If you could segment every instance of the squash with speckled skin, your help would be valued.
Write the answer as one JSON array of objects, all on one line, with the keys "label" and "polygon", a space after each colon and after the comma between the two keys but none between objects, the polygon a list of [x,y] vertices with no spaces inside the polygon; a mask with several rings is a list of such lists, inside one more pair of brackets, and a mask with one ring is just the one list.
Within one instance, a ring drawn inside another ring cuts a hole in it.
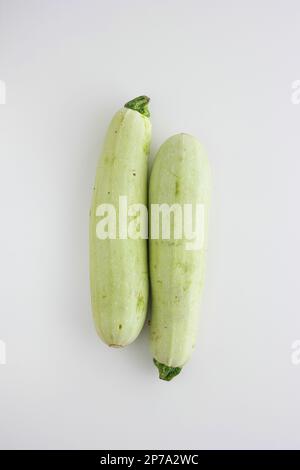
[{"label": "squash with speckled skin", "polygon": [[135,204],[147,205],[147,180],[148,158],[151,135],[151,125],[147,105],[150,99],[142,95],[129,102],[113,117],[107,132],[102,153],[98,164],[90,214],[90,278],[92,307],[95,326],[98,333],[104,342],[111,346],[119,347],[127,345],[134,341],[142,329],[146,316],[148,301],[148,278],[147,239],[123,239],[116,231],[116,239],[106,238],[101,240],[97,235],[97,225],[100,219],[97,209],[101,204],[109,204],[116,208],[117,221],[119,214],[119,196],[126,196],[128,205]]},{"label": "squash with speckled skin", "polygon": [[203,147],[196,138],[186,134],[178,134],[170,138],[160,147],[154,162],[150,178],[149,199],[152,223],[153,204],[159,205],[168,203],[169,207],[175,204],[179,205],[190,204],[194,212],[197,205],[203,208],[203,235],[201,247],[194,249],[187,249],[187,241],[184,236],[180,239],[165,239],[161,236],[157,239],[150,238],[150,273],[152,300],[151,333],[151,347],[154,361],[159,370],[160,378],[166,380],[170,380],[179,373],[189,358],[195,346],[201,292],[204,279],[205,255],[207,240],[207,230],[208,210],[210,199],[210,166]]}]

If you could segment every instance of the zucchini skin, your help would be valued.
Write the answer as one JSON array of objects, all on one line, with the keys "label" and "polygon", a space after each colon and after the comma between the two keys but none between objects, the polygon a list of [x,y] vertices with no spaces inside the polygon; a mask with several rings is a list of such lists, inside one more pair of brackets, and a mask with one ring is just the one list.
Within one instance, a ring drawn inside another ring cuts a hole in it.
[{"label": "zucchini skin", "polygon": [[204,225],[204,232],[203,243],[200,249],[194,250],[186,250],[186,239],[176,240],[172,239],[168,240],[150,238],[150,270],[152,305],[150,335],[151,348],[155,364],[158,368],[161,379],[170,380],[178,374],[183,366],[188,360],[195,346],[201,293],[204,280],[205,260],[205,254],[207,243],[207,226],[211,187],[211,174],[208,159],[202,146],[195,137],[185,134],[179,134],[171,137],[161,146],[155,158],[150,178],[149,199],[151,212],[151,204],[192,204],[193,211],[197,203],[203,205]]},{"label": "zucchini skin", "polygon": [[111,122],[107,132],[101,156],[98,163],[90,213],[90,274],[91,298],[94,322],[97,331],[102,340],[108,345],[118,347],[127,345],[134,341],[143,327],[147,311],[149,283],[148,276],[147,239],[120,239],[117,226],[117,239],[98,239],[96,232],[99,219],[96,214],[97,208],[100,204],[111,204],[115,207],[118,222],[119,210],[119,196],[127,196],[128,205],[138,203],[147,205],[147,183],[148,159],[151,136],[151,124],[148,118],[149,113],[146,106],[149,100],[147,97],[137,97],[116,113]]}]

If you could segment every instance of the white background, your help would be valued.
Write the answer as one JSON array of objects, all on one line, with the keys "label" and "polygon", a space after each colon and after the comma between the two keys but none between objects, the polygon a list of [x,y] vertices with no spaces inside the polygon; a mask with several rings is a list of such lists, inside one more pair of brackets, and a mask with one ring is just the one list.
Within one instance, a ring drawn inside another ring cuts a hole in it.
[{"label": "white background", "polygon": [[[300,448],[300,366],[291,364],[292,343],[300,337],[299,267],[300,263],[299,235],[300,105],[292,104],[292,83],[299,78],[300,1],[148,0],[0,0],[0,79],[6,82],[6,105],[0,105],[1,304],[0,319],[0,339],[6,343],[7,365],[0,365],[0,448],[138,448],[159,449]],[[136,342],[125,350],[111,350],[97,338],[92,322],[89,292],[88,257],[88,215],[97,158],[110,117],[128,100],[140,94],[149,94],[153,128],[152,157],[166,137],[181,131],[196,135],[206,146],[212,166],[214,181],[207,274],[202,306],[197,350],[181,374],[170,383],[158,380],[149,351],[147,326]]]}]

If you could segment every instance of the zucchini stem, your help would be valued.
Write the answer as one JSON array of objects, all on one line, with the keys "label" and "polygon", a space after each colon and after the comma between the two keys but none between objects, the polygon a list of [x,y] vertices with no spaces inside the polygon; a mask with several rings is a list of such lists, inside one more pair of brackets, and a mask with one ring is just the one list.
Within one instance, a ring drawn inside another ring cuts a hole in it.
[{"label": "zucchini stem", "polygon": [[125,108],[128,108],[137,111],[144,116],[149,117],[150,117],[150,113],[148,108],[148,104],[150,100],[151,99],[144,95],[135,98],[124,105]]},{"label": "zucchini stem", "polygon": [[182,368],[178,367],[171,367],[166,365],[159,362],[155,359],[153,359],[154,363],[158,369],[159,371],[159,378],[166,381],[170,381],[171,380],[181,372]]}]

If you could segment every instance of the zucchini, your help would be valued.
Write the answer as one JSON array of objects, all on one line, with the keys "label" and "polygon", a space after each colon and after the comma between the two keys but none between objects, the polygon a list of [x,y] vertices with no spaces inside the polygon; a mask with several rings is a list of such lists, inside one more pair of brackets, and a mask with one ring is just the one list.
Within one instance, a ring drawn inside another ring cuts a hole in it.
[{"label": "zucchini", "polygon": [[153,231],[151,226],[150,251],[150,271],[152,302],[152,311],[150,333],[151,347],[155,365],[158,366],[160,379],[170,380],[179,373],[189,358],[195,346],[198,318],[200,297],[204,279],[205,255],[207,240],[207,228],[208,210],[210,199],[210,170],[209,163],[203,148],[196,138],[186,134],[179,134],[171,137],[161,146],[155,158],[150,178],[149,198],[150,206],[151,223],[153,223],[153,213],[155,205],[168,204],[169,206],[177,204],[184,210],[185,204],[190,204],[194,218],[198,207],[202,210],[202,243],[192,249],[187,245],[189,237],[183,236],[178,240],[174,235],[174,216],[171,222],[171,239],[163,239],[161,232],[157,240],[153,235]]},{"label": "zucchini", "polygon": [[91,298],[94,322],[97,331],[102,340],[110,346],[120,347],[125,346],[134,341],[142,329],[147,312],[149,283],[148,278],[147,240],[139,238],[127,238],[120,230],[116,230],[116,239],[99,237],[99,225],[105,220],[99,216],[105,214],[98,209],[105,203],[114,206],[117,222],[120,216],[119,203],[119,198],[126,196],[128,207],[132,204],[147,204],[147,174],[151,132],[148,107],[149,98],[141,96],[125,104],[123,108],[116,113],[111,122],[106,135],[102,153],[98,163],[90,213],[90,272]]}]

